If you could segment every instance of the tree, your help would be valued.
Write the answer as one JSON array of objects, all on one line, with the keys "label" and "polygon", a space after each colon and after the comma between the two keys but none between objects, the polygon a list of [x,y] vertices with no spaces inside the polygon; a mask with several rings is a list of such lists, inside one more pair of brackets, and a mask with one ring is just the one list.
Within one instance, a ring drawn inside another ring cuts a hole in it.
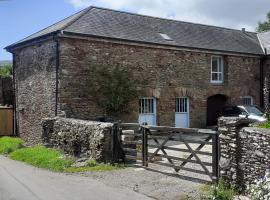
[{"label": "tree", "polygon": [[12,75],[12,66],[10,64],[6,64],[1,66],[0,64],[0,76],[8,76]]},{"label": "tree", "polygon": [[268,12],[267,15],[267,20],[264,22],[259,22],[258,24],[257,31],[259,32],[270,31],[270,12]]},{"label": "tree", "polygon": [[135,83],[128,74],[128,72],[122,69],[118,66],[94,66],[93,69],[93,77],[90,78],[90,87],[94,95],[98,100],[98,104],[105,110],[107,115],[115,116],[124,112],[129,112],[129,103],[138,97],[138,91]]}]

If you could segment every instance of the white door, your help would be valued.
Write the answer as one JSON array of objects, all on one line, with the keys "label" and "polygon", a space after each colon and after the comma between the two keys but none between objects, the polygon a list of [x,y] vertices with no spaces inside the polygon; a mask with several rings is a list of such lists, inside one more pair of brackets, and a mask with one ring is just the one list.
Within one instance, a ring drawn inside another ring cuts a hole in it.
[{"label": "white door", "polygon": [[189,127],[189,99],[186,97],[182,97],[180,98],[176,98],[176,104],[175,121],[175,126],[178,127],[186,128]]},{"label": "white door", "polygon": [[149,125],[156,125],[156,99],[151,97],[147,97],[143,98],[140,98],[139,105],[139,122],[140,124],[147,123]]}]

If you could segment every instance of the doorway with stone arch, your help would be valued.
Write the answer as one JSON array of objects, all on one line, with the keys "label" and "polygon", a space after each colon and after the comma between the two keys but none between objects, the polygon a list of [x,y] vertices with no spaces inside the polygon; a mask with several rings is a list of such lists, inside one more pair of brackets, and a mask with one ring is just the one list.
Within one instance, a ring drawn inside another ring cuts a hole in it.
[{"label": "doorway with stone arch", "polygon": [[217,125],[218,116],[219,118],[221,115],[222,108],[227,104],[228,100],[228,96],[221,94],[214,94],[216,95],[209,96],[207,99],[207,126],[210,126]]}]

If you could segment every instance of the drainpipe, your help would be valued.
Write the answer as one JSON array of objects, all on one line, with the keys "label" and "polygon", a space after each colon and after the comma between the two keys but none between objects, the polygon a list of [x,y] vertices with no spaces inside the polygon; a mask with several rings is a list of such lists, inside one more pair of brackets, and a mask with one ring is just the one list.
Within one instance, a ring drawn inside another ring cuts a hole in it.
[{"label": "drainpipe", "polygon": [[59,67],[60,63],[59,56],[60,55],[59,48],[59,41],[57,33],[56,33],[54,37],[54,41],[56,42],[56,91],[55,96],[56,94],[55,99],[56,97],[55,106],[55,116],[59,115],[58,114],[58,100],[59,84]]},{"label": "drainpipe", "polygon": [[267,55],[267,51],[265,48],[265,55],[261,58],[260,65],[260,107],[263,108],[264,108],[264,63],[266,59]]},{"label": "drainpipe", "polygon": [[17,102],[16,87],[16,79],[15,68],[16,64],[14,52],[12,53],[13,61],[12,68],[12,72],[13,78],[12,76],[13,94],[13,129],[14,129],[13,131],[13,135],[16,136],[19,134],[18,124],[17,115],[17,105],[16,100]]}]

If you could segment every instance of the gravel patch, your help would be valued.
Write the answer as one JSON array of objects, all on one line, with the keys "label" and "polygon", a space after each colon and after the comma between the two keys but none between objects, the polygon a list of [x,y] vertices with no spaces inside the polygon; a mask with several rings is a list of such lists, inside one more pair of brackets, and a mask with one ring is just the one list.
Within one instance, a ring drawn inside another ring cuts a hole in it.
[{"label": "gravel patch", "polygon": [[[173,168],[167,167],[162,166],[150,163],[148,168],[142,168],[140,163],[136,163],[131,167],[126,168],[122,170],[111,171],[107,172],[87,172],[81,173],[85,176],[88,176],[100,181],[110,186],[118,188],[127,188],[156,199],[163,200],[169,200],[194,199],[200,199],[201,189],[205,184],[211,184],[211,179],[206,175],[204,175],[186,171],[181,171],[176,173]],[[188,157],[189,153],[185,153],[167,150],[168,155],[177,156],[184,158]],[[188,163],[185,167],[199,170],[203,171],[203,169],[200,165],[196,164]],[[166,145],[170,146],[175,147],[185,148],[185,144],[174,142]],[[200,155],[200,159],[205,162],[211,162],[212,157],[208,156],[204,156]],[[211,152],[213,148],[209,145],[207,145],[201,150],[207,152]],[[199,145],[197,144],[192,145],[193,150]],[[161,162],[168,163],[168,161],[163,158]],[[207,169],[211,172],[211,166]],[[156,149],[150,149],[149,151],[153,151]],[[179,163],[175,162],[175,164],[181,164]]]}]

